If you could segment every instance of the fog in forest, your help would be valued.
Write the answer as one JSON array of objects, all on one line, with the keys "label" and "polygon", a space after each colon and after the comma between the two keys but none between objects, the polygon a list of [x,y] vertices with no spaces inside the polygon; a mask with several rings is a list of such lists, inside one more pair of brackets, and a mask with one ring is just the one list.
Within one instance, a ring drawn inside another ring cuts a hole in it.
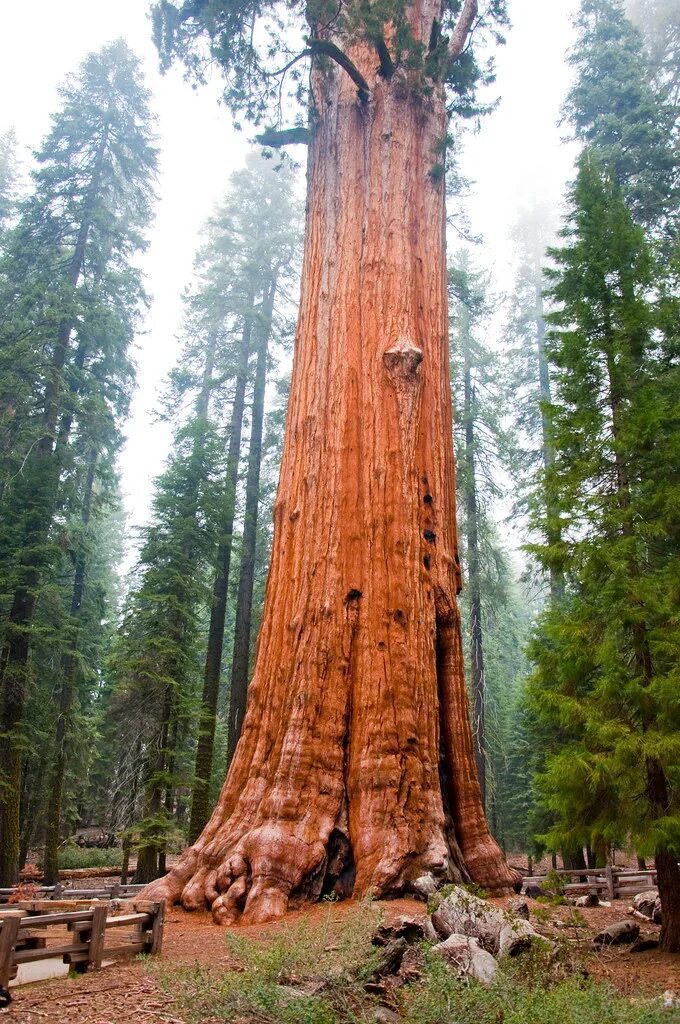
[{"label": "fog in forest", "polygon": [[[446,1021],[665,1024],[680,1008],[680,474],[680,10],[676,0],[270,0],[125,0],[40,2],[5,11],[0,46],[0,867],[0,1002],[55,1021],[47,994],[22,1004],[39,961],[51,978],[67,963],[97,975],[82,1019],[107,1021],[112,1010],[97,971],[110,958],[161,954],[141,997],[143,1020],[434,1024]],[[219,961],[207,936],[214,925],[254,928]],[[31,916],[41,929],[68,928],[51,958]],[[273,936],[258,929],[293,911],[302,917]],[[109,938],[122,924],[134,929],[119,949]],[[201,971],[184,972],[189,944]]]}]

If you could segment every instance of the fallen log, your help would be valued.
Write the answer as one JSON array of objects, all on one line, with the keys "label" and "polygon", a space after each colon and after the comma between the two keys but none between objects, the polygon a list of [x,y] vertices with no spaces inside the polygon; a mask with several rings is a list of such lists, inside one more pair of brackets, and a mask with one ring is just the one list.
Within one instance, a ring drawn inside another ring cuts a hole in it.
[{"label": "fallen log", "polygon": [[661,903],[657,889],[651,889],[638,893],[634,896],[633,903],[633,912],[634,916],[642,915],[647,919],[653,921],[658,924],[662,924],[662,918]]},{"label": "fallen log", "polygon": [[[80,879],[108,877],[120,877],[121,871],[120,865],[109,866],[59,870],[58,874],[59,880]],[[43,880],[43,872],[32,868],[20,872],[21,881],[39,882]]]},{"label": "fallen log", "polygon": [[574,906],[578,908],[590,908],[600,906],[600,900],[596,892],[591,892],[577,898],[574,902]]},{"label": "fallen log", "polygon": [[388,923],[379,926],[372,940],[373,945],[385,946],[402,937],[410,944],[431,937],[426,925],[430,921],[426,918],[417,918],[406,915],[402,915]]},{"label": "fallen log", "polygon": [[601,947],[635,942],[638,938],[640,933],[640,928],[638,924],[627,920],[623,920],[612,924],[596,935],[593,939],[594,945]]},{"label": "fallen log", "polygon": [[639,953],[659,948],[660,943],[658,939],[650,937],[640,938],[633,943],[630,948],[630,953]]},{"label": "fallen log", "polygon": [[535,942],[550,946],[554,945],[537,933],[530,923],[514,914],[496,909],[491,904],[457,886],[441,903],[432,916],[432,921],[437,932],[444,940],[453,934],[475,937],[484,949],[497,957],[514,956]]},{"label": "fallen log", "polygon": [[405,954],[408,948],[408,943],[405,937],[399,937],[390,942],[388,945],[384,946],[378,963],[371,977],[371,981],[375,982],[388,975],[396,974],[400,967]]}]

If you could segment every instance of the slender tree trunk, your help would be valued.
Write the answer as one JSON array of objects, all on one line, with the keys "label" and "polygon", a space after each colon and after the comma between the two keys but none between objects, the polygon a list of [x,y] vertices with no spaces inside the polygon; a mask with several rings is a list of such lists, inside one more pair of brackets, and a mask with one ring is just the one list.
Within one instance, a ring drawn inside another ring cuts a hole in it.
[{"label": "slender tree trunk", "polygon": [[44,823],[46,816],[47,794],[40,781],[46,777],[50,764],[50,752],[48,747],[40,751],[36,763],[30,769],[25,758],[22,767],[22,792],[20,808],[21,821],[19,863],[20,871],[26,864],[29,850],[34,848],[38,826]]},{"label": "slender tree trunk", "polygon": [[[442,878],[470,878],[495,891],[517,881],[487,829],[477,777],[464,676],[457,594],[459,589],[448,350],[444,183],[434,172],[446,128],[443,88],[416,95],[401,76],[379,76],[374,48],[357,43],[349,54],[370,85],[370,97],[362,102],[351,79],[337,65],[312,71],[313,127],[309,151],[307,222],[300,309],[286,436],[277,501],[272,556],[255,667],[241,737],[216,808],[198,840],[164,879],[147,888],[146,895],[197,907],[209,902],[217,921],[272,919],[302,900],[316,898],[338,873],[354,878],[354,895],[399,893],[427,870]],[[414,32],[427,43],[439,6],[423,0],[412,9]]]},{"label": "slender tree trunk", "polygon": [[[31,627],[42,572],[46,564],[49,535],[57,499],[61,467],[55,455],[55,434],[63,385],[63,372],[71,339],[72,323],[64,319],[58,328],[43,400],[43,432],[36,446],[29,482],[35,489],[29,494],[21,494],[19,503],[25,522],[19,561],[19,580],[9,613],[8,636],[0,662],[0,694],[2,701],[0,720],[0,775],[6,782],[0,793],[0,886],[12,885],[17,881],[20,843],[20,803],[22,760],[22,740],[19,730],[23,715],[27,682]],[[77,287],[82,271],[95,201],[100,183],[109,132],[108,124],[102,134],[94,164],[92,181],[84,206],[75,246],[69,266],[68,283],[73,288]]]},{"label": "slender tree trunk", "polygon": [[167,684],[165,690],[159,726],[148,762],[148,775],[145,791],[144,807],[145,831],[138,851],[137,864],[134,878],[135,884],[148,883],[159,876],[159,852],[162,847],[162,840],[159,834],[159,818],[162,805],[164,788],[166,781],[166,768],[168,749],[168,739],[174,704],[172,684]]},{"label": "slender tree trunk", "polygon": [[[539,375],[539,391],[541,406],[542,452],[543,469],[546,474],[552,469],[555,459],[554,447],[551,436],[548,408],[551,401],[551,393],[549,365],[545,347],[546,333],[543,302],[541,268],[539,263],[536,273],[535,291],[536,303],[536,346]],[[559,524],[559,513],[546,495],[546,506],[545,510],[547,527],[546,538],[551,546],[557,545],[561,539],[561,530]],[[552,564],[549,571],[551,601],[556,602],[564,596],[564,574]]]},{"label": "slender tree trunk", "polygon": [[[666,952],[673,953],[680,953],[680,870],[677,853],[662,850],[655,853],[655,864],[657,875],[657,882],[662,911],[662,924],[660,938],[660,948]],[[647,782],[647,795],[655,816],[663,817],[671,813],[671,803],[666,775],[661,764],[655,758],[649,757],[646,764]]]},{"label": "slender tree trunk", "polygon": [[484,671],[481,578],[478,526],[478,511],[475,454],[475,399],[471,368],[469,316],[467,309],[463,306],[463,336],[464,359],[463,380],[464,390],[465,464],[464,486],[466,510],[468,578],[470,615],[470,677],[473,706],[473,727],[476,765],[483,803],[486,803],[486,768],[488,753],[485,725],[485,675]]},{"label": "slender tree trunk", "polygon": [[228,732],[227,764],[230,764],[238,741],[245,712],[249,670],[250,641],[260,483],[260,476],[268,350],[276,289],[276,277],[270,283],[264,298],[261,318],[257,329],[259,334],[253,396],[245,501],[244,521],[236,612],[230,693]]},{"label": "slender tree trunk", "polygon": [[80,634],[82,600],[84,595],[87,554],[87,542],[86,535],[90,520],[93,488],[97,456],[96,449],[92,449],[88,456],[86,477],[81,516],[82,534],[76,555],[73,587],[70,611],[70,636],[67,650],[61,658],[61,676],[62,680],[57,723],[54,761],[49,786],[49,798],[44,859],[44,870],[45,884],[52,885],[58,881],[58,852],[68,735],[73,704],[78,665],[78,650]]},{"label": "slender tree trunk", "polygon": [[212,594],[211,610],[201,703],[189,829],[189,839],[192,843],[200,834],[210,816],[210,788],[214,750],[214,743],[230,570],[241,442],[252,328],[252,306],[254,298],[249,296],[250,311],[244,322],[229,433],[229,446],[225,477],[223,519],[221,524]]},{"label": "slender tree trunk", "polygon": [[[174,804],[174,783],[173,778],[175,770],[178,746],[179,722],[179,715],[176,708],[173,713],[170,732],[169,747],[167,758],[167,776],[165,788],[164,806],[167,823],[172,819]],[[164,835],[158,854],[158,875],[165,874],[166,868],[167,844],[167,835]]]}]

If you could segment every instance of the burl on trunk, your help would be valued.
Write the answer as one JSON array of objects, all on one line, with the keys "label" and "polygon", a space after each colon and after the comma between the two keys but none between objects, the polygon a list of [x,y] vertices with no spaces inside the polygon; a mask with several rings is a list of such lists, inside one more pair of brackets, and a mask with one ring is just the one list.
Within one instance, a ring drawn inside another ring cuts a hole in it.
[{"label": "burl on trunk", "polygon": [[[257,656],[241,737],[217,806],[202,834],[167,875],[147,888],[145,895],[181,902],[188,909],[210,904],[217,922],[267,920],[284,914],[289,906],[335,889],[358,896],[396,894],[428,870],[443,880],[473,880],[493,891],[508,888],[516,881],[487,827],[477,780],[464,678],[457,594],[459,590],[447,325],[444,183],[437,171],[446,129],[443,87],[419,96],[401,72],[381,78],[374,49],[357,44],[349,54],[371,88],[366,96],[336,64],[312,72],[313,111],[308,173],[308,202],[301,299],[287,430],[275,515],[273,550]],[[432,9],[422,11],[418,34],[427,38],[432,23]]]}]

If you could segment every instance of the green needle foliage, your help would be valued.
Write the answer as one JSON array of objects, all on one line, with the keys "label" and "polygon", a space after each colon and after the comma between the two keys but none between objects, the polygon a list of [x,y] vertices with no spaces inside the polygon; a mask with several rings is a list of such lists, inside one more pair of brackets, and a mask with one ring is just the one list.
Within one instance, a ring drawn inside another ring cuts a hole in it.
[{"label": "green needle foliage", "polygon": [[549,276],[556,311],[550,315],[549,355],[554,368],[554,391],[550,414],[556,461],[546,475],[546,488],[560,516],[560,542],[534,548],[544,566],[569,564],[569,585],[564,598],[545,613],[531,652],[537,667],[531,690],[539,715],[562,731],[562,747],[548,759],[540,784],[544,800],[557,819],[550,833],[551,845],[623,845],[629,836],[639,852],[674,858],[677,885],[666,901],[668,947],[678,948],[680,934],[674,931],[670,915],[680,913],[680,806],[675,795],[680,777],[680,692],[677,653],[680,637],[677,608],[680,579],[680,510],[678,371],[666,330],[676,311],[654,294],[655,263],[643,230],[634,223],[618,182],[596,153],[586,149],[580,160],[564,247],[552,251],[556,266]]},{"label": "green needle foliage", "polygon": [[[367,42],[376,49],[376,60],[386,61],[386,74],[402,71],[408,88],[421,95],[440,80],[448,85],[451,110],[463,117],[476,116],[484,110],[475,97],[477,86],[493,79],[493,60],[480,63],[476,51],[469,46],[456,60],[448,52],[448,36],[454,29],[463,5],[462,0],[444,0],[441,21],[432,25],[432,36],[427,47],[414,38],[408,21],[406,0],[379,0],[370,4],[362,0],[339,5],[333,0],[314,0],[262,3],[252,0],[226,4],[223,0],[187,0],[180,2],[162,0],[153,7],[154,37],[163,69],[179,58],[185,65],[188,78],[203,83],[209,68],[217,63],[225,78],[224,100],[235,116],[257,125],[279,125],[283,105],[290,110],[296,126],[307,123],[310,98],[301,58],[308,58],[327,68],[333,60],[340,62],[354,43]],[[490,0],[477,15],[476,32],[490,34],[496,42],[503,42],[500,31],[507,23],[505,0]],[[387,57],[386,28],[393,25]],[[322,47],[333,37],[332,50]]]},{"label": "green needle foliage", "polygon": [[144,232],[150,220],[156,159],[148,101],[136,58],[120,40],[89,56],[60,90],[61,107],[36,158],[32,192],[18,207],[16,225],[5,235],[0,270],[0,568],[3,577],[0,597],[2,657],[0,661],[1,720],[0,757],[0,877],[11,882],[18,871],[22,761],[26,748],[25,707],[35,680],[33,653],[42,631],[36,617],[45,584],[60,571],[62,552],[70,546],[65,522],[82,501],[83,461],[94,451],[100,474],[111,473],[111,459],[120,440],[120,426],[127,409],[133,374],[128,353],[144,298],[140,275],[132,260],[145,246]]},{"label": "green needle foliage", "polygon": [[[201,829],[211,810],[214,742],[220,698],[221,662],[229,595],[229,565],[239,555],[238,530],[242,450],[253,420],[246,415],[249,395],[256,387],[256,359],[264,328],[272,337],[271,361],[288,333],[284,289],[295,276],[299,210],[292,196],[296,169],[287,159],[280,165],[251,152],[245,168],[232,175],[229,192],[208,223],[204,243],[196,259],[197,285],[185,297],[182,355],[169,380],[160,417],[174,426],[171,456],[155,484],[150,524],[142,530],[142,543],[110,669],[114,684],[106,717],[114,787],[143,767],[140,790],[121,804],[121,816],[114,822],[117,830],[134,826],[140,851],[136,878],[146,882],[162,871],[168,838],[182,833],[190,796],[193,828],[198,817],[196,792],[200,792]],[[274,315],[264,309],[266,297],[276,298]]]},{"label": "green needle foliage", "polygon": [[680,185],[674,127],[677,112],[667,100],[667,91],[654,89],[652,69],[647,59],[641,33],[625,16],[622,0],[583,0],[576,22],[579,36],[569,60],[576,71],[576,81],[567,98],[565,114],[578,140],[587,146],[595,147],[619,183],[635,220],[648,227],[663,227],[673,233]]}]

